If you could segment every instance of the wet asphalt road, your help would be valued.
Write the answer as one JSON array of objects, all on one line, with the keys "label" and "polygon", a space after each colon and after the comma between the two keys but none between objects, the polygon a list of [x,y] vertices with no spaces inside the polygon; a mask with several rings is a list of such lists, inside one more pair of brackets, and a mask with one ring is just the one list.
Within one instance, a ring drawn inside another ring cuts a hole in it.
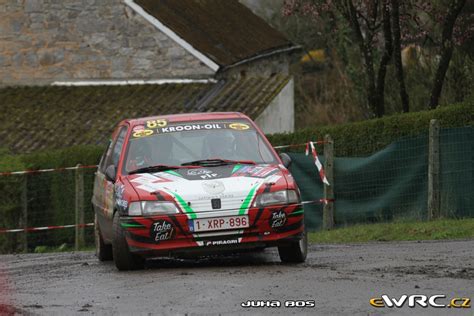
[{"label": "wet asphalt road", "polygon": [[[370,306],[369,299],[384,294],[396,297],[406,294],[444,294],[448,297],[468,297],[474,300],[474,240],[448,241],[350,244],[340,245],[311,245],[307,263],[298,265],[282,265],[275,250],[270,249],[262,253],[215,259],[187,260],[158,259],[148,262],[146,270],[129,272],[118,272],[112,263],[99,263],[92,252],[12,255],[0,256],[0,310],[27,315],[115,315],[256,314],[376,315],[381,314],[474,315],[474,306],[469,309],[403,308],[399,309],[377,308]],[[316,308],[293,309],[284,307],[274,308],[245,309],[240,304],[250,299],[267,300],[314,300]]]}]

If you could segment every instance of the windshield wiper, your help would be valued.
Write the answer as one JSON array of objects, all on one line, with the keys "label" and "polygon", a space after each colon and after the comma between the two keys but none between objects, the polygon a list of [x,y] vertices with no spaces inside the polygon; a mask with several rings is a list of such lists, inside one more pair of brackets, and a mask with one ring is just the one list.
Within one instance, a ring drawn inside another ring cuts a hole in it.
[{"label": "windshield wiper", "polygon": [[156,166],[151,166],[140,168],[134,170],[129,172],[129,175],[133,174],[142,173],[157,172],[171,170],[179,169],[182,167],[178,166],[158,165],[154,165]]},{"label": "windshield wiper", "polygon": [[222,165],[239,164],[251,164],[255,166],[256,162],[249,160],[230,160],[217,158],[215,159],[205,159],[192,161],[180,164],[182,165],[180,166],[191,166],[195,165],[202,166],[218,166]]}]

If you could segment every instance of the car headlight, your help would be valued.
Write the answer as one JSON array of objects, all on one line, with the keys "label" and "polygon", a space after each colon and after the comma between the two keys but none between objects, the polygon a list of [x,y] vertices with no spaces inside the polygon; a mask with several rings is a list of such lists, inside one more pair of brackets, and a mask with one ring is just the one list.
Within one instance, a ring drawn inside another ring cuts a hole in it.
[{"label": "car headlight", "polygon": [[293,190],[284,190],[280,191],[265,193],[258,196],[257,197],[254,204],[254,207],[261,207],[273,205],[289,204],[300,203],[300,201],[297,192]]},{"label": "car headlight", "polygon": [[128,211],[128,215],[132,216],[149,215],[174,214],[179,213],[179,212],[176,206],[173,202],[159,201],[141,201],[139,202],[134,202],[130,203]]}]

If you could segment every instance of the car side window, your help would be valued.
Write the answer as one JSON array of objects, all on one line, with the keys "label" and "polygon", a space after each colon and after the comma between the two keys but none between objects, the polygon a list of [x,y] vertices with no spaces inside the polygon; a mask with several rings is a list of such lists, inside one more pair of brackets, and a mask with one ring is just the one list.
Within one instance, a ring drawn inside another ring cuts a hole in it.
[{"label": "car side window", "polygon": [[123,126],[120,130],[116,139],[111,148],[109,148],[106,159],[105,168],[112,164],[117,168],[119,162],[120,156],[123,146],[126,134],[127,134],[127,126]]},{"label": "car side window", "polygon": [[99,171],[103,173],[105,173],[106,165],[106,161],[112,146],[112,140],[110,139],[102,156],[99,163]]}]

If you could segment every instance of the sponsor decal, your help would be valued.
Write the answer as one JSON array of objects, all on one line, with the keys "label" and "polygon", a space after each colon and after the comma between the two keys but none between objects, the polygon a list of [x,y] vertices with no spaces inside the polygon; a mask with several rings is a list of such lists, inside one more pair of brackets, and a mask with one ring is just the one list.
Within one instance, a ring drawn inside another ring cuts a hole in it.
[{"label": "sponsor decal", "polygon": [[199,201],[203,201],[204,200],[208,201],[209,199],[218,198],[222,200],[233,198],[236,196],[232,194],[219,194],[217,195],[212,195],[200,196],[196,199]]},{"label": "sponsor decal", "polygon": [[206,246],[210,246],[225,245],[237,244],[240,242],[236,239],[231,239],[227,240],[221,240],[207,241],[203,244]]},{"label": "sponsor decal", "polygon": [[213,171],[206,169],[198,168],[200,169],[190,169],[186,172],[188,176],[197,177],[201,179],[210,179],[215,178],[219,176],[219,174],[213,172]]},{"label": "sponsor decal", "polygon": [[136,138],[144,137],[152,135],[154,133],[153,130],[147,129],[142,129],[144,130],[139,130],[134,132],[132,136]]},{"label": "sponsor decal", "polygon": [[278,300],[249,300],[241,303],[241,307],[246,308],[278,308],[282,307],[289,308],[315,308],[315,300],[289,300],[282,302]]},{"label": "sponsor decal", "polygon": [[186,131],[203,130],[224,129],[225,125],[221,123],[198,123],[194,124],[178,125],[164,127],[159,129],[161,133],[166,133],[179,132]]},{"label": "sponsor decal", "polygon": [[115,190],[116,206],[120,209],[127,209],[128,205],[128,201],[123,198],[124,193],[125,189],[125,186],[121,184],[120,184],[116,186]]},{"label": "sponsor decal", "polygon": [[212,173],[212,171],[207,169],[201,168],[197,169],[188,169],[187,172],[188,175],[196,176],[199,175],[203,175]]},{"label": "sponsor decal", "polygon": [[204,181],[206,182],[202,182],[202,186],[203,190],[212,195],[220,194],[221,193],[225,191],[225,187],[223,183],[224,182],[218,181]]},{"label": "sponsor decal", "polygon": [[238,131],[242,131],[251,129],[251,126],[248,124],[236,122],[231,123],[221,122],[206,122],[198,123],[200,122],[183,124],[172,125],[168,125],[168,122],[165,120],[153,120],[146,122],[146,129],[156,129],[158,133],[166,133],[179,132],[201,130],[229,129],[237,130]]},{"label": "sponsor decal", "polygon": [[232,175],[237,176],[244,176],[260,178],[265,178],[269,176],[278,172],[279,172],[279,170],[271,166],[244,166],[239,169]]},{"label": "sponsor decal", "polygon": [[229,123],[229,127],[232,129],[239,130],[246,130],[250,128],[249,125],[242,123],[232,123],[230,125]]},{"label": "sponsor decal", "polygon": [[287,220],[287,218],[286,214],[283,210],[279,210],[272,213],[270,219],[269,223],[271,228],[277,229],[282,227],[286,224]]},{"label": "sponsor decal", "polygon": [[201,175],[200,178],[205,180],[206,179],[210,179],[218,177],[218,174],[216,173],[213,173],[209,174]]},{"label": "sponsor decal", "polygon": [[166,220],[158,220],[151,225],[151,229],[150,234],[151,238],[156,242],[164,241],[169,240],[173,238],[175,234],[175,230],[174,225],[170,222]]},{"label": "sponsor decal", "polygon": [[167,121],[163,119],[158,119],[156,120],[151,120],[146,122],[147,128],[154,129],[152,128],[165,127],[167,126]]},{"label": "sponsor decal", "polygon": [[429,307],[440,308],[471,308],[471,299],[464,297],[456,297],[448,300],[446,295],[442,294],[428,296],[419,294],[413,295],[403,295],[398,298],[393,298],[386,295],[382,295],[379,297],[371,298],[369,302],[373,307],[382,308],[400,308],[405,307],[411,308],[420,307],[425,308]]}]

